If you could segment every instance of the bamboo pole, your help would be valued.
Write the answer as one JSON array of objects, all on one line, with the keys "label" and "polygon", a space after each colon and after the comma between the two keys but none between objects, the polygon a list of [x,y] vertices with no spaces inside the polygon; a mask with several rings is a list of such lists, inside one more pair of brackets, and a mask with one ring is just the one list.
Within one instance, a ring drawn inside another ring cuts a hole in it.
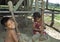
[{"label": "bamboo pole", "polygon": [[48,9],[48,0],[46,2],[46,9]]},{"label": "bamboo pole", "polygon": [[45,1],[41,0],[41,10],[42,22],[42,27],[44,30],[44,2]]},{"label": "bamboo pole", "polygon": [[[12,1],[10,1],[8,2],[9,10],[11,13],[11,14],[16,26],[16,32],[19,33],[20,33],[18,29],[18,24],[15,18],[13,7],[13,5]],[[20,41],[20,36],[18,34],[18,41]]]},{"label": "bamboo pole", "polygon": [[35,9],[37,12],[39,8],[38,5],[38,0],[35,0]]}]

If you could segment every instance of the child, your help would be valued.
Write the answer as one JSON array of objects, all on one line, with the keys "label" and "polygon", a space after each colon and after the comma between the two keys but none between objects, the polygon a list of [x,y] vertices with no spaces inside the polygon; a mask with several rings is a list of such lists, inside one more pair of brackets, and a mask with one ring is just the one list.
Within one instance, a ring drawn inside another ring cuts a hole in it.
[{"label": "child", "polygon": [[18,40],[15,29],[15,24],[13,20],[9,17],[5,17],[1,20],[1,24],[7,28],[5,28],[6,30],[6,36],[4,40],[4,42],[18,42]]},{"label": "child", "polygon": [[33,13],[34,24],[33,25],[34,29],[33,27],[33,34],[40,34],[45,35],[46,33],[45,31],[44,33],[44,28],[42,28],[42,23],[41,14],[38,12],[34,12],[36,13]]}]

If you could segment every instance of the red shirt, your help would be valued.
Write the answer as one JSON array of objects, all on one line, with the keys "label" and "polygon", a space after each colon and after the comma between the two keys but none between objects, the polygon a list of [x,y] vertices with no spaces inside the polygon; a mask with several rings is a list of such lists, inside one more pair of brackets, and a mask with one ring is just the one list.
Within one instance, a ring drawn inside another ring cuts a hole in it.
[{"label": "red shirt", "polygon": [[[41,29],[39,28],[41,25],[41,21],[40,23],[36,22],[34,22],[34,25],[36,29]],[[33,33],[36,34],[36,32],[40,32],[39,33],[41,32],[37,30],[33,30]]]},{"label": "red shirt", "polygon": [[35,22],[35,28],[40,29],[39,27],[41,26],[41,23]]}]

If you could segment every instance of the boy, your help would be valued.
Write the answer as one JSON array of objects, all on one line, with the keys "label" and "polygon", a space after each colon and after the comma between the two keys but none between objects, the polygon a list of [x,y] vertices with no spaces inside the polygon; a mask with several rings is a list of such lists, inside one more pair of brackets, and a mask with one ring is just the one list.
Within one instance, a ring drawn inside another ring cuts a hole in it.
[{"label": "boy", "polygon": [[4,17],[3,19],[2,17],[1,24],[7,28],[5,28],[6,30],[6,36],[4,40],[4,42],[18,42],[17,33],[16,35],[15,26],[15,22],[9,17]]}]

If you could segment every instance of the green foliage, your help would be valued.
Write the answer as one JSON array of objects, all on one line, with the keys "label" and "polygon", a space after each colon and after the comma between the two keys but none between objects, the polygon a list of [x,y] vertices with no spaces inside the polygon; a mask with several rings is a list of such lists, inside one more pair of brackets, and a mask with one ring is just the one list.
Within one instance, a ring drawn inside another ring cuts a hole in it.
[{"label": "green foliage", "polygon": [[48,7],[49,9],[60,10],[60,4],[48,3]]},{"label": "green foliage", "polygon": [[60,14],[59,14],[55,16],[55,19],[60,20]]}]

